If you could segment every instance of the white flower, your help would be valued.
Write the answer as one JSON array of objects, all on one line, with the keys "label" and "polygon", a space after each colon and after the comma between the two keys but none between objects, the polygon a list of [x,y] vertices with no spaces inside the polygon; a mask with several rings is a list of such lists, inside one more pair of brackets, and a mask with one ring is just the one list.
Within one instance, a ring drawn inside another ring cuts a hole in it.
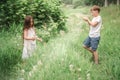
[{"label": "white flower", "polygon": [[87,80],[90,80],[90,73],[88,73],[87,76]]},{"label": "white flower", "polygon": [[25,72],[24,68],[23,70],[22,68],[21,73],[24,74]]},{"label": "white flower", "polygon": [[32,76],[33,72],[34,71],[30,71],[29,74],[30,78]]},{"label": "white flower", "polygon": [[40,59],[37,63],[37,65],[42,65],[42,61]]},{"label": "white flower", "polygon": [[70,64],[69,67],[70,71],[71,71],[75,70],[73,69],[74,67],[74,65]]},{"label": "white flower", "polygon": [[82,80],[79,76],[78,80]]},{"label": "white flower", "polygon": [[90,76],[90,72],[89,74],[88,72],[87,77]]},{"label": "white flower", "polygon": [[81,72],[81,68],[78,68],[78,71]]},{"label": "white flower", "polygon": [[37,69],[37,65],[33,66],[33,71],[36,71]]}]

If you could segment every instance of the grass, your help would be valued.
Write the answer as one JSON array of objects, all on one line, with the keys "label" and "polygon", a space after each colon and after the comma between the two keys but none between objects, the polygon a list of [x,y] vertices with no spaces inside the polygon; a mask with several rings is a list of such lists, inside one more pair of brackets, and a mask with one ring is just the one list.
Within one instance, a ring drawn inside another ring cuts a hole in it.
[{"label": "grass", "polygon": [[21,60],[21,54],[22,50],[21,52],[22,46],[20,45],[21,43],[21,38],[20,33],[21,35],[20,31],[19,33],[20,29],[17,29],[22,25],[18,25],[18,28],[15,29],[16,25],[15,27],[15,24],[13,24],[10,29],[6,31],[5,29],[1,30],[0,35],[1,36],[0,39],[1,43],[0,44],[0,76],[2,80],[9,80],[7,79],[11,76],[11,72],[15,72],[15,70],[13,69],[17,63],[18,64]]},{"label": "grass", "polygon": [[[17,28],[13,28],[17,25],[12,25],[11,29],[10,31],[6,31],[4,30],[0,32],[0,41],[2,42],[0,46],[0,68],[2,69],[0,72],[0,80],[119,80],[120,78],[120,67],[119,69],[120,63],[120,55],[119,50],[120,52],[120,45],[119,47],[120,41],[119,32],[120,18],[119,13],[120,15],[120,7],[115,6],[111,6],[106,8],[102,8],[101,17],[102,15],[103,21],[103,26],[101,32],[101,41],[98,49],[100,61],[99,65],[92,64],[94,63],[90,61],[91,55],[90,53],[82,48],[82,43],[87,36],[88,34],[88,25],[84,24],[82,19],[80,19],[79,15],[88,15],[87,12],[89,12],[89,8],[79,9],[75,9],[75,10],[68,8],[64,11],[67,11],[65,12],[69,19],[68,20],[67,24],[69,31],[67,34],[63,34],[58,37],[54,39],[52,39],[47,43],[41,43],[37,42],[37,49],[32,57],[31,57],[24,63],[22,63],[20,58],[21,56],[22,51],[22,46],[20,45],[22,42],[20,37],[21,33],[19,27]],[[5,64],[4,66],[1,64]],[[6,73],[3,72],[6,71]],[[77,12],[77,17],[76,15]]]}]

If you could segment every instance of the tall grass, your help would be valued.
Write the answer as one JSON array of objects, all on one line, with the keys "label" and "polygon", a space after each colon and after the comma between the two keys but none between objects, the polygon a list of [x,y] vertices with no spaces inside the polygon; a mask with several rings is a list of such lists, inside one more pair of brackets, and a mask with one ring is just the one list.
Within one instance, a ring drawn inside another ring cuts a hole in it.
[{"label": "tall grass", "polygon": [[119,36],[120,32],[119,33],[120,27],[119,28],[120,23],[120,19],[119,21],[120,17],[119,15],[120,13],[120,6],[115,6],[111,5],[111,6],[107,8],[103,8],[102,12],[103,20],[103,26],[102,31],[101,44],[99,49],[100,53],[101,60],[103,61],[100,61],[104,63],[104,66],[105,72],[108,76],[108,79],[117,80],[119,80],[120,78],[120,67],[119,69],[120,63],[120,48],[119,43],[120,45],[119,39],[120,41],[120,34]]},{"label": "tall grass", "polygon": [[[28,60],[26,64],[22,68],[19,72],[25,72],[22,74],[24,74],[23,76],[19,76],[19,78],[24,78],[26,80],[76,80],[82,78],[82,79],[86,79],[88,74],[89,77],[89,71],[91,67],[92,63],[89,63],[89,59],[87,62],[86,60],[81,52],[81,42],[80,44],[79,39],[81,38],[79,38],[81,31],[81,26],[80,24],[78,25],[71,25],[70,30],[69,28],[69,33],[63,35],[55,39],[50,40],[47,44],[39,44],[39,46],[36,52],[35,52],[36,54]],[[82,21],[79,22],[79,18],[76,18],[75,24],[76,23],[80,23]],[[69,27],[69,25],[74,23],[75,22],[72,22],[67,24]],[[38,64],[39,62],[41,63],[40,65]],[[72,20],[74,17],[73,15]],[[78,41],[79,43],[78,45]],[[30,62],[32,63],[29,63]],[[83,74],[85,75],[82,75]]]},{"label": "tall grass", "polygon": [[7,76],[10,76],[10,72],[13,71],[15,65],[17,65],[21,60],[21,51],[22,47],[21,40],[21,28],[20,30],[21,25],[17,25],[17,27],[14,23],[9,29],[9,30],[6,31],[6,29],[1,30],[0,35],[0,43],[1,41],[0,46],[0,76],[2,80],[6,79],[7,80],[8,80],[9,77]]},{"label": "tall grass", "polygon": [[[23,63],[22,61],[21,63],[22,46],[17,44],[22,44],[21,35],[21,29],[16,30],[17,28],[16,29],[14,24],[12,28],[11,26],[11,30],[6,32],[7,31],[2,30],[0,33],[0,41],[2,42],[0,46],[0,68],[2,72],[0,72],[0,79],[3,80],[119,80],[120,78],[120,67],[119,69],[120,63],[120,45],[119,47],[120,41],[119,43],[120,37],[119,38],[120,31],[119,33],[120,27],[119,28],[120,22],[120,15],[119,17],[120,11],[120,7],[111,5],[113,6],[111,6],[106,8],[102,8],[101,17],[102,15],[103,21],[103,26],[101,32],[101,39],[100,44],[98,49],[99,55],[100,64],[99,65],[95,65],[91,60],[90,62],[91,55],[90,53],[82,48],[82,43],[87,36],[89,31],[88,26],[82,22],[82,20],[75,16],[77,12],[77,15],[79,10],[82,15],[88,11],[89,13],[89,10],[84,8],[85,9],[84,11],[76,9],[76,11],[69,10],[67,9],[66,13],[69,17],[67,25],[70,31],[66,34],[59,35],[59,37],[54,39],[52,39],[47,43],[41,43],[37,42],[37,48],[35,52],[32,57],[31,57]],[[7,71],[5,72],[10,74],[6,76],[6,75],[2,73],[3,71],[2,70]],[[17,31],[14,34],[13,31]],[[89,14],[85,14],[83,15],[87,15]],[[21,26],[20,24],[19,27]]]}]

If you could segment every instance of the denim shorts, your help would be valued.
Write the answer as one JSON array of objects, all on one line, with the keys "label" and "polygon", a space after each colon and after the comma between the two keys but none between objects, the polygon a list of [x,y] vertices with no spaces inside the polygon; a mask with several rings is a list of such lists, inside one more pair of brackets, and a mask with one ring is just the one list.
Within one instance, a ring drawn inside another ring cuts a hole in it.
[{"label": "denim shorts", "polygon": [[94,37],[96,38],[90,37],[88,36],[85,40],[83,44],[87,47],[93,49],[91,50],[96,51],[97,50],[100,39],[100,37]]}]

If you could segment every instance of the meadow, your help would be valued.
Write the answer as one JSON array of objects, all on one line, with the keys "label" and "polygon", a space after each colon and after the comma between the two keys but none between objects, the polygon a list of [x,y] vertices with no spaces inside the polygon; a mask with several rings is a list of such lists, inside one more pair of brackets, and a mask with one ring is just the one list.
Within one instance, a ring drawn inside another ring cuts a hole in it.
[{"label": "meadow", "polygon": [[[89,12],[90,7],[80,7],[76,9],[72,9],[71,7],[64,8],[63,10],[68,18],[67,21],[66,25],[68,29],[67,33],[61,31],[61,34],[59,35],[55,38],[49,40],[46,44],[43,40],[43,42],[37,42],[37,48],[33,56],[24,62],[23,62],[21,58],[22,52],[22,36],[21,38],[22,33],[22,29],[21,24],[17,25],[15,24],[11,25],[11,28],[7,31],[3,29],[0,33],[0,42],[1,40],[0,49],[0,80],[119,80],[120,78],[120,45],[120,25],[120,14],[120,6],[116,6],[112,5],[110,6],[105,8],[103,7],[101,11],[101,15],[103,20],[103,25],[101,31],[101,41],[98,49],[99,55],[99,59],[100,63],[99,65],[95,65],[90,59],[91,59],[91,53],[90,53],[82,48],[82,44],[84,40],[88,35],[89,28],[87,24],[81,19],[81,16],[90,16]],[[39,34],[39,30],[37,30],[38,35]]]}]

